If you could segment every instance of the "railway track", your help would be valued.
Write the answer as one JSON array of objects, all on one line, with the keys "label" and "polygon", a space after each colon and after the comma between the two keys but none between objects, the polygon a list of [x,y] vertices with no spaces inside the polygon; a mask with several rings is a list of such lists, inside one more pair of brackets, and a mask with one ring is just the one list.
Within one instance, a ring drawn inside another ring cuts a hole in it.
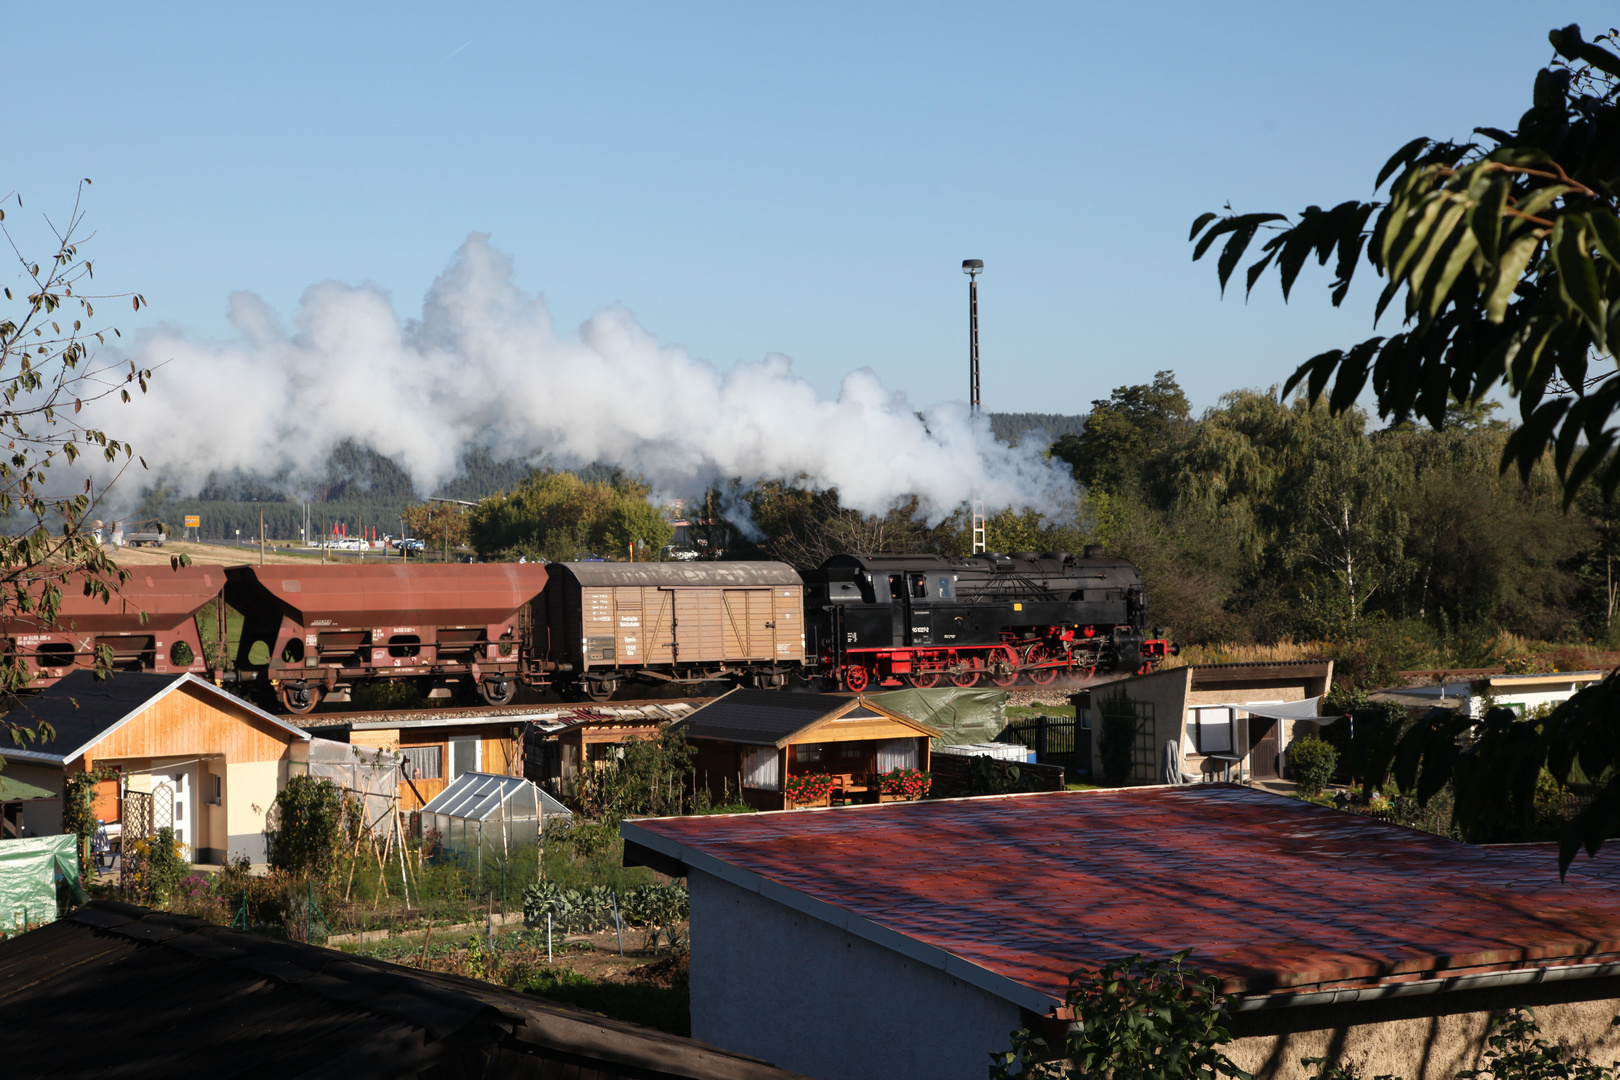
[{"label": "railway track", "polygon": [[402,721],[434,719],[450,721],[456,719],[476,720],[509,716],[516,718],[549,713],[566,713],[620,708],[665,707],[684,704],[694,708],[712,701],[714,697],[683,697],[664,699],[613,700],[602,702],[557,702],[523,705],[446,707],[440,708],[388,709],[342,712],[325,712],[288,716],[288,721],[308,728],[334,726],[364,721],[373,722],[383,718]]}]

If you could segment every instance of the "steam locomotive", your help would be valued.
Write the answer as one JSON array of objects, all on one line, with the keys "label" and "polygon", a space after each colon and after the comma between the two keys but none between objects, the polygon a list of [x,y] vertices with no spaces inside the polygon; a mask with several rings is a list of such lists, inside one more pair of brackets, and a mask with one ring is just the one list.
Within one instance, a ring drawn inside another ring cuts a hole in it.
[{"label": "steam locomotive", "polygon": [[[1134,566],[1089,547],[1083,555],[839,555],[804,575],[779,562],[315,565],[137,568],[106,605],[68,584],[61,615],[48,626],[24,613],[0,626],[0,645],[28,666],[36,688],[51,684],[75,668],[94,666],[98,653],[117,670],[193,673],[220,683],[237,683],[295,714],[349,701],[357,684],[407,679],[422,682],[430,697],[451,697],[470,685],[491,705],[512,702],[518,686],[553,687],[567,695],[603,700],[631,682],[696,685],[728,680],[771,689],[818,678],[825,687],[861,691],[872,685],[1014,685],[1146,670],[1174,650],[1161,636],[1146,634],[1147,597]],[[227,609],[242,616],[233,642]]]}]

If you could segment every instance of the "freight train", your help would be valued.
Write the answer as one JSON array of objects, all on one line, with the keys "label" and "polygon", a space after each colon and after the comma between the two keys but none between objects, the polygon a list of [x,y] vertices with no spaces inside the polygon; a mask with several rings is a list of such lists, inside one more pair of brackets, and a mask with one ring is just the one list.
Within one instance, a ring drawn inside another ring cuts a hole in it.
[{"label": "freight train", "polygon": [[295,714],[349,701],[356,685],[371,681],[420,680],[431,697],[450,697],[471,686],[490,704],[508,704],[523,684],[603,701],[629,682],[693,685],[725,680],[771,689],[818,678],[825,687],[859,691],[873,685],[1010,685],[1147,670],[1175,650],[1161,635],[1146,633],[1147,596],[1134,566],[1089,547],[1084,554],[989,554],[960,558],[917,555],[838,555],[806,574],[776,562],[194,566],[178,568],[137,567],[106,605],[68,583],[58,620],[47,626],[23,613],[0,625],[0,646],[27,664],[37,688],[102,658],[116,670],[190,672],[220,683],[236,683]]}]

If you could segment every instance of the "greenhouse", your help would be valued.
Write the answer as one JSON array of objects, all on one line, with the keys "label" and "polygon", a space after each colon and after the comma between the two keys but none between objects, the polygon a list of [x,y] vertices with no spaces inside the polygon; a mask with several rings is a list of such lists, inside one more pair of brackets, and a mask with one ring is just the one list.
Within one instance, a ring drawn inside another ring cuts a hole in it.
[{"label": "greenhouse", "polygon": [[569,810],[523,777],[467,772],[431,800],[420,813],[423,838],[434,837],[441,854],[458,858],[476,859],[480,866],[487,856],[505,862],[520,850],[537,847],[543,826],[555,816],[569,816]]}]

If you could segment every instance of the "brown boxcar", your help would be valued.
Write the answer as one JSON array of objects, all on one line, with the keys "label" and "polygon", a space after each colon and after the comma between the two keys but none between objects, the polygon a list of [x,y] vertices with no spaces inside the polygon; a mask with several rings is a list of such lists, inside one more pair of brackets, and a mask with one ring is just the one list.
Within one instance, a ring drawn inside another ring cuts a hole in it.
[{"label": "brown boxcar", "polygon": [[544,639],[537,642],[537,652],[549,658],[564,679],[596,698],[606,698],[627,678],[685,682],[740,677],[760,687],[779,687],[802,668],[804,656],[803,588],[801,578],[789,565],[774,562],[628,563],[584,562],[551,564],[546,594]]},{"label": "brown boxcar", "polygon": [[[76,668],[94,667],[97,648],[110,648],[114,669],[163,673],[205,673],[205,659],[196,619],[197,612],[218,596],[226,578],[225,568],[216,566],[132,566],[128,580],[118,584],[116,577],[106,579],[113,596],[107,601],[84,593],[85,575],[73,574],[61,583],[62,599],[54,625],[44,625],[27,614],[13,613],[0,624],[5,647],[24,658],[32,673],[31,690],[48,687]],[[35,598],[42,594],[46,584],[40,581],[29,588]]]},{"label": "brown boxcar", "polygon": [[490,703],[503,704],[512,699],[529,654],[533,622],[530,609],[538,602],[548,578],[543,565],[502,563],[465,565],[238,566],[229,569],[224,597],[245,619],[236,660],[237,671],[266,680],[291,712],[309,712],[323,696],[343,691],[355,679],[433,676],[447,681],[469,676]]}]

